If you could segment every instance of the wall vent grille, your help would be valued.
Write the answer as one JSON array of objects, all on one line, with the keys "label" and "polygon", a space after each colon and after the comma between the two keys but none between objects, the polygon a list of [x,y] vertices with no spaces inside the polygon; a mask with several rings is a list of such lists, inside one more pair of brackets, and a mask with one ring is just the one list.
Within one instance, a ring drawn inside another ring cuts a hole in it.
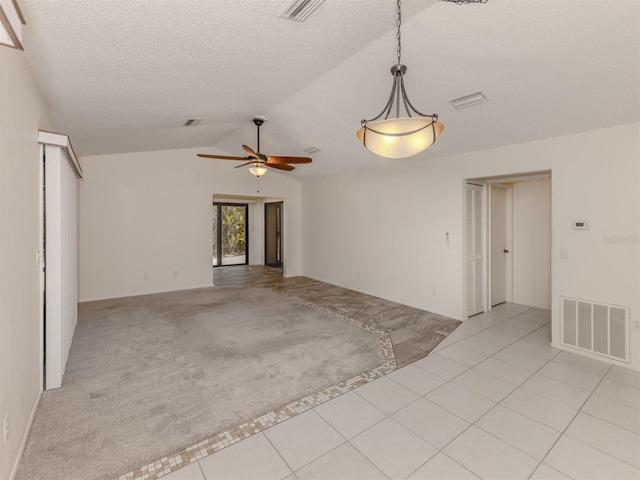
[{"label": "wall vent grille", "polygon": [[620,306],[566,297],[560,297],[561,321],[561,344],[567,346],[618,361],[629,363],[629,308]]}]

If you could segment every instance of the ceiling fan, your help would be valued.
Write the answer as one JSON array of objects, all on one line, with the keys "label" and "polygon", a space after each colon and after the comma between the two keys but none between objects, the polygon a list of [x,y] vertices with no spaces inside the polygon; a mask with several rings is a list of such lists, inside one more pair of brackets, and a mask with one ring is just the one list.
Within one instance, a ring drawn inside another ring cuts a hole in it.
[{"label": "ceiling fan", "polygon": [[254,117],[252,121],[257,126],[257,151],[246,145],[241,146],[249,156],[242,157],[204,154],[197,154],[199,157],[216,159],[245,161],[246,163],[233,168],[240,168],[248,165],[252,165],[249,169],[251,173],[257,177],[264,175],[268,171],[267,167],[288,171],[295,170],[291,164],[303,164],[312,162],[311,157],[283,156],[268,156],[260,153],[260,127],[266,119],[258,117]]}]

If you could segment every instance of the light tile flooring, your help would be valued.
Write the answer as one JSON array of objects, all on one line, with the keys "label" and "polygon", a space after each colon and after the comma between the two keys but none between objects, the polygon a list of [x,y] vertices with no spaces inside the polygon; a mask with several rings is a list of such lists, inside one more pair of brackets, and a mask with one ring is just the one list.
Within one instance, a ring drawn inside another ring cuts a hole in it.
[{"label": "light tile flooring", "polygon": [[259,479],[476,479],[640,479],[640,373],[550,348],[550,312],[513,304],[503,304],[490,313],[473,317],[459,327],[431,354],[384,377],[343,395],[164,477],[168,480]]}]

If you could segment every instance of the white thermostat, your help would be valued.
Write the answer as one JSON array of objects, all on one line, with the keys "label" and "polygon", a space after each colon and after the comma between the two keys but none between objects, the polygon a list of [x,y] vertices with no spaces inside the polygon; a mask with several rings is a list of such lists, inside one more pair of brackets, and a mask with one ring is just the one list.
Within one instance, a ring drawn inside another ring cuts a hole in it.
[{"label": "white thermostat", "polygon": [[585,220],[576,220],[578,221],[573,221],[571,225],[573,230],[587,230],[591,227],[589,221]]}]

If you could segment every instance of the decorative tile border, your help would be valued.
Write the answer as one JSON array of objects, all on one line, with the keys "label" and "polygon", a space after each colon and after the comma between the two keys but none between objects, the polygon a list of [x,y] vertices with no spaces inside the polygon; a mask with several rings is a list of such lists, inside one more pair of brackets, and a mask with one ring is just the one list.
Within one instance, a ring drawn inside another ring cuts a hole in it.
[{"label": "decorative tile border", "polygon": [[[155,480],[219,451],[227,447],[324,403],[345,393],[349,392],[378,378],[385,376],[398,368],[391,338],[387,331],[377,328],[375,324],[368,324],[353,319],[302,299],[294,295],[268,287],[253,287],[257,288],[267,288],[277,293],[294,299],[307,306],[365,330],[379,335],[382,356],[384,364],[374,369],[295,401],[234,428],[217,434],[194,445],[171,455],[119,476],[116,480]],[[246,288],[246,286],[236,286],[229,285],[215,288]]]},{"label": "decorative tile border", "polygon": [[396,368],[385,365],[347,380],[291,403],[234,428],[220,433],[170,456],[165,457],[135,470],[119,476],[117,480],[154,480],[162,477],[187,465],[217,452],[227,447],[313,408],[354,389],[392,372]]},{"label": "decorative tile border", "polygon": [[[371,371],[361,374],[279,408],[229,430],[217,434],[181,451],[119,476],[117,480],[155,480],[219,451],[225,448],[315,407],[323,403],[388,374],[399,368],[390,334],[391,329],[374,323],[366,323],[346,316],[291,294],[266,285],[220,285],[215,288],[265,288],[298,301],[302,304],[365,330],[379,335],[383,364]],[[428,355],[431,351],[426,351],[404,362],[402,366]]]}]

